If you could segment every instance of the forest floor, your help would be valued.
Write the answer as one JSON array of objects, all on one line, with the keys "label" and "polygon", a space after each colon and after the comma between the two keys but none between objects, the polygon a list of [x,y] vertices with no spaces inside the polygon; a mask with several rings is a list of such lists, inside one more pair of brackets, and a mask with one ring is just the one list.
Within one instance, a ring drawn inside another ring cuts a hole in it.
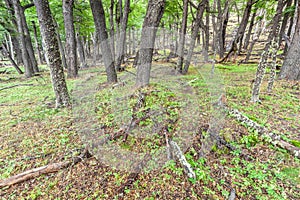
[{"label": "forest floor", "polygon": [[[191,68],[189,74],[179,79],[188,83],[188,87],[196,91],[199,110],[197,133],[185,152],[185,156],[194,169],[197,177],[195,179],[187,178],[179,162],[169,161],[161,167],[134,174],[129,171],[125,171],[101,161],[97,155],[84,159],[77,164],[50,174],[43,175],[18,184],[0,189],[0,199],[7,199],[228,199],[234,188],[237,199],[300,199],[300,160],[295,158],[284,150],[273,146],[262,140],[258,133],[246,127],[228,115],[224,116],[225,123],[219,135],[236,148],[233,152],[223,145],[214,145],[206,155],[200,158],[198,154],[201,147],[200,137],[205,137],[212,113],[209,88],[205,80],[197,70]],[[30,169],[70,159],[74,156],[78,156],[84,147],[84,140],[78,130],[78,122],[82,129],[85,123],[76,120],[81,114],[66,109],[54,109],[54,95],[52,90],[49,72],[45,67],[39,76],[28,79],[16,74],[12,69],[7,67],[6,73],[0,75],[0,180],[7,178]],[[257,64],[242,64],[238,66],[232,63],[215,66],[223,78],[228,107],[237,109],[256,122],[279,135],[285,140],[292,143],[300,148],[300,82],[276,81],[274,87],[273,93],[267,94],[266,89],[268,77],[267,73],[261,92],[261,104],[250,103],[252,81],[255,76]],[[99,122],[106,131],[114,131],[118,128],[110,118],[111,100],[106,94],[110,88],[104,84],[106,78],[103,71],[99,72],[99,68],[90,68],[83,71],[79,78],[67,81],[72,94],[76,93],[86,74],[91,74],[97,78],[98,86],[98,109],[96,113],[99,117]],[[168,112],[178,114],[176,94],[172,94],[169,89],[159,85],[154,85],[142,92],[148,94],[156,93],[145,103],[152,108],[158,105],[172,105],[174,109]],[[164,138],[158,134],[155,141],[134,140],[130,135],[124,143],[123,148],[138,151],[146,151],[155,149],[164,144]],[[154,65],[169,68],[168,64],[155,62]],[[141,126],[147,127],[151,122],[145,120]],[[120,77],[126,76],[129,72],[121,72]],[[172,127],[170,132],[176,128]],[[162,120],[172,120],[168,118]]]}]

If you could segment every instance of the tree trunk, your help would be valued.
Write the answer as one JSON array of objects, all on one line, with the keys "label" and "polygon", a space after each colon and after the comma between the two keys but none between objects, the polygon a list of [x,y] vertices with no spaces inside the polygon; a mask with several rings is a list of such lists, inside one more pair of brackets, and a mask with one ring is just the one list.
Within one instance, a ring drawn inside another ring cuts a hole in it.
[{"label": "tree trunk", "polygon": [[259,22],[257,22],[252,38],[252,40],[250,44],[249,51],[248,49],[247,54],[244,62],[248,62],[252,53],[253,49],[253,48],[255,44],[258,40],[260,36],[263,31],[265,24],[265,10],[263,9],[261,9],[259,13],[259,17],[261,18]]},{"label": "tree trunk", "polygon": [[[278,45],[279,46],[281,45],[282,39],[285,34],[285,32],[288,22],[289,16],[290,18],[289,13],[285,13],[283,18],[279,34]],[[290,8],[291,4],[292,4],[292,0],[287,0],[286,9],[289,8]]]},{"label": "tree trunk", "polygon": [[185,41],[187,25],[188,7],[188,1],[190,0],[184,0],[183,3],[183,14],[181,26],[180,33],[179,41],[178,54],[178,58],[177,67],[176,67],[179,73],[182,73],[182,68],[184,57],[184,51]]},{"label": "tree trunk", "polygon": [[18,31],[20,35],[19,36],[20,45],[22,53],[22,58],[24,66],[25,72],[25,76],[28,78],[32,77],[34,73],[34,69],[33,68],[32,63],[29,56],[26,45],[26,40],[24,32],[25,32],[24,29],[21,17],[21,8],[19,0],[13,0],[13,3],[15,15],[17,23]]},{"label": "tree trunk", "polygon": [[[222,13],[221,9],[221,5],[218,5],[218,9],[220,13],[218,17],[218,22],[219,28],[217,32],[218,38],[219,56],[222,58],[224,56],[225,50],[225,38],[227,26],[228,21],[229,17],[229,2],[227,1],[225,1],[224,9]],[[218,1],[218,4],[222,3],[219,1]]]},{"label": "tree trunk", "polygon": [[16,57],[17,64],[19,65],[23,64],[22,55],[22,49],[20,45],[20,41],[19,40],[17,31],[18,31],[18,26],[15,15],[14,7],[12,1],[13,0],[5,0],[6,6],[7,7],[10,14],[11,19],[12,23],[17,30],[12,29],[8,30],[8,31],[10,34],[13,45],[13,48],[15,56],[12,56],[13,58]]},{"label": "tree trunk", "polygon": [[115,69],[114,63],[112,57],[111,49],[109,44],[107,32],[106,27],[105,15],[103,7],[102,0],[90,0],[90,4],[94,20],[96,30],[96,34],[98,38],[99,36],[102,54],[107,75],[107,79],[108,83],[117,82],[117,75]]},{"label": "tree trunk", "polygon": [[146,15],[144,19],[143,27],[142,32],[141,41],[138,59],[137,73],[136,84],[139,87],[141,87],[149,84],[150,78],[151,65],[155,40],[157,29],[164,12],[165,2],[167,1],[163,0],[149,0]]},{"label": "tree trunk", "polygon": [[38,41],[37,30],[36,25],[34,21],[31,21],[32,23],[34,35],[35,45],[36,52],[38,56],[38,63],[41,64],[43,63],[41,52],[40,47]]},{"label": "tree trunk", "polygon": [[200,25],[203,15],[205,8],[207,4],[208,0],[202,0],[199,4],[197,9],[197,13],[196,18],[194,24],[191,41],[190,40],[190,45],[188,53],[187,58],[185,61],[184,65],[183,74],[186,74],[188,71],[189,67],[192,57],[195,46],[195,42],[199,31]]},{"label": "tree trunk", "polygon": [[65,48],[66,58],[67,64],[68,78],[74,78],[78,76],[77,56],[76,40],[74,24],[73,15],[73,10],[74,0],[63,0],[63,12],[65,31],[66,39]]},{"label": "tree trunk", "polygon": [[243,48],[246,49],[248,48],[249,43],[250,39],[254,24],[256,15],[257,9],[255,10],[254,11],[251,18],[248,31],[246,35]]},{"label": "tree trunk", "polygon": [[32,64],[33,69],[34,73],[39,72],[38,66],[34,53],[34,51],[31,38],[29,31],[29,29],[26,21],[25,12],[25,8],[30,8],[27,6],[28,7],[23,6],[25,7],[20,6],[20,11],[22,24],[24,32],[24,34],[26,45],[26,49],[28,53],[30,60],[30,61]]},{"label": "tree trunk", "polygon": [[2,44],[2,53],[4,57],[8,57],[11,63],[18,73],[19,74],[23,74],[22,70],[21,70],[15,62],[10,53],[5,46],[5,45]]},{"label": "tree trunk", "polygon": [[121,69],[121,65],[124,59],[124,50],[126,42],[126,32],[128,19],[130,8],[130,0],[126,0],[125,3],[124,7],[124,11],[122,19],[121,27],[120,28],[119,41],[118,57],[117,55],[116,65],[115,65],[117,70],[120,71]]},{"label": "tree trunk", "polygon": [[[292,40],[291,45],[288,51],[282,67],[280,73],[279,78],[281,79],[294,80],[300,80],[300,58],[299,54],[300,44],[300,17],[298,14],[298,18],[297,20],[295,33]],[[298,1],[298,3],[297,8],[299,14],[300,12],[300,1]]]},{"label": "tree trunk", "polygon": [[59,31],[58,23],[55,20],[56,19],[53,19],[54,21],[55,31],[59,47],[59,49],[62,61],[63,67],[65,69],[69,68],[67,66],[66,58],[65,53],[65,52],[61,39]]},{"label": "tree trunk", "polygon": [[[272,30],[269,34],[267,42],[265,46],[264,51],[262,54],[260,62],[258,66],[252,92],[251,102],[257,102],[259,101],[259,97],[260,87],[264,77],[267,64],[267,59],[270,46],[272,41],[278,34],[279,22],[281,18],[283,7],[283,0],[278,0],[278,4],[277,6],[276,13],[272,21],[273,27],[272,25]],[[276,40],[277,39],[273,40],[276,41]]]},{"label": "tree trunk", "polygon": [[[291,42],[292,37],[291,39],[292,30],[294,26],[295,15],[296,16],[298,14],[295,10],[294,14],[294,18],[293,16],[290,17],[288,30],[287,32],[287,36]],[[286,42],[285,44],[284,53],[282,54],[286,55],[287,52],[290,45],[289,46],[289,42]],[[297,4],[298,0],[294,0],[295,9],[297,6]]]},{"label": "tree trunk", "polygon": [[114,15],[113,11],[114,5],[114,0],[111,0],[110,10],[110,14],[109,19],[110,17],[109,21],[110,19],[110,42],[112,54],[112,58],[114,62],[115,60],[115,40],[114,25],[113,15]]},{"label": "tree trunk", "polygon": [[207,62],[208,60],[209,46],[210,36],[209,29],[210,23],[210,19],[209,15],[210,9],[209,1],[208,0],[206,7],[206,19],[204,29],[204,34],[203,49],[203,53],[204,61]]},{"label": "tree trunk", "polygon": [[56,98],[56,107],[65,106],[70,106],[70,100],[68,92],[64,74],[62,65],[62,61],[60,55],[57,37],[56,36],[55,27],[52,15],[50,9],[48,0],[34,0],[37,12],[44,48],[46,54],[48,65],[50,69],[51,79],[52,79],[52,83]]},{"label": "tree trunk", "polygon": [[77,33],[76,42],[77,40],[77,48],[79,56],[80,66],[80,68],[84,68],[88,67],[86,61],[86,57],[83,45],[82,37],[78,34],[80,33]]}]

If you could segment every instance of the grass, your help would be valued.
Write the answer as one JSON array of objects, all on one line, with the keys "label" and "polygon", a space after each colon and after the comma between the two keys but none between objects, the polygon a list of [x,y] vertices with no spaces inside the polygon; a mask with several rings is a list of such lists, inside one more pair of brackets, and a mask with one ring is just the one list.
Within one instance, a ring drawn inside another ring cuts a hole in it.
[{"label": "grass", "polygon": [[[0,189],[0,198],[5,199],[155,199],[225,199],[229,197],[231,187],[235,189],[238,199],[300,199],[299,159],[294,158],[285,151],[263,142],[257,133],[249,130],[228,116],[220,134],[238,150],[230,152],[226,147],[215,145],[206,157],[198,159],[198,153],[201,148],[201,138],[205,137],[207,128],[212,112],[210,94],[206,83],[192,67],[190,73],[182,78],[197,95],[196,101],[199,111],[199,116],[193,116],[198,120],[200,130],[187,150],[185,155],[197,175],[197,179],[189,179],[185,176],[184,171],[179,164],[171,160],[161,167],[141,173],[133,182],[125,188],[123,197],[117,193],[118,189],[127,182],[130,173],[108,165],[92,157],[76,165],[53,174],[43,175],[37,178],[6,188]],[[16,74],[12,69],[8,68],[9,74],[0,74],[1,88],[19,84],[31,84],[35,86],[21,86],[0,91],[0,180],[26,170],[67,159],[78,154],[83,145],[73,113],[66,109],[54,109],[54,97],[47,68],[43,66],[41,76],[28,79]],[[299,91],[293,82],[277,81],[272,94],[266,93],[266,81],[262,84],[261,104],[255,104],[249,103],[251,95],[251,82],[255,75],[256,65],[216,65],[224,80],[228,106],[238,109],[253,120],[280,135],[286,140],[295,145],[299,145],[300,116]],[[182,97],[162,85],[153,84],[150,88],[145,88],[139,93],[150,93],[143,106],[136,113],[141,118],[147,114],[146,110],[158,111],[163,107],[172,107],[167,117],[159,119],[157,123],[165,123],[169,120],[176,120],[180,116]],[[97,93],[97,114],[100,126],[106,126],[108,131],[114,131],[119,128],[120,122],[116,121],[116,116],[111,111],[116,102],[111,102],[110,88],[102,86],[105,81],[104,75],[99,75],[97,68],[91,68],[83,72],[79,79],[68,80],[68,86],[69,90],[75,91],[79,83],[83,82],[84,74],[91,74],[99,78],[96,82],[100,84],[100,89]],[[115,140],[123,149],[138,152],[145,152],[157,149],[165,145],[165,138],[158,132],[151,138],[145,138],[141,139],[131,136],[122,144],[122,138]],[[132,109],[136,104],[136,95],[129,98],[128,115],[132,116]],[[141,127],[153,127],[153,118],[139,122]],[[175,125],[168,130],[172,134],[181,124],[171,123]],[[243,157],[242,152],[250,158]],[[265,80],[269,77],[267,73]]]}]

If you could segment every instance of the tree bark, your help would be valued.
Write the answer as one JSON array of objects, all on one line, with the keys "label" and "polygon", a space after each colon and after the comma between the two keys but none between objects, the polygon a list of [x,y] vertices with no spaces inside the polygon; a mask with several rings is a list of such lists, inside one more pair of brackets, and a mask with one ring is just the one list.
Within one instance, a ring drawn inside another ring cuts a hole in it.
[{"label": "tree bark", "polygon": [[195,46],[196,39],[199,31],[200,25],[203,15],[205,8],[208,2],[208,0],[202,0],[199,4],[197,8],[197,13],[196,18],[194,22],[194,24],[191,41],[190,40],[190,45],[187,57],[184,64],[184,68],[182,73],[185,74],[187,73],[189,68],[193,53]]},{"label": "tree bark", "polygon": [[6,6],[7,7],[10,14],[10,17],[13,25],[15,26],[16,30],[12,29],[9,29],[8,31],[11,37],[12,42],[13,44],[13,48],[15,56],[12,56],[13,58],[16,57],[17,64],[19,65],[23,64],[22,55],[22,50],[20,46],[20,43],[18,37],[18,33],[17,35],[18,28],[17,21],[16,21],[14,8],[12,0],[5,0]]},{"label": "tree bark", "polygon": [[114,8],[114,0],[111,0],[110,10],[110,14],[109,18],[110,22],[110,46],[111,44],[112,58],[114,62],[115,60],[115,39],[114,24],[113,16],[114,14],[113,10]]},{"label": "tree bark", "polygon": [[25,10],[26,8],[30,8],[32,4],[25,6],[20,6],[20,11],[22,24],[24,32],[24,34],[26,45],[26,49],[28,53],[30,60],[30,61],[32,64],[33,69],[34,73],[39,72],[38,65],[35,56],[32,42],[28,26],[26,20],[25,14]]},{"label": "tree bark", "polygon": [[264,50],[262,54],[260,62],[258,66],[256,74],[255,79],[253,86],[252,93],[251,102],[258,102],[260,101],[259,98],[260,87],[262,83],[266,68],[267,64],[267,60],[270,46],[272,41],[277,41],[277,40],[273,38],[278,35],[279,23],[282,15],[283,5],[284,5],[283,0],[278,0],[278,4],[277,6],[276,13],[272,21],[273,25],[272,27],[272,31],[269,33],[267,42],[264,48]]},{"label": "tree bark", "polygon": [[185,38],[186,37],[187,25],[188,7],[188,1],[190,0],[184,0],[183,3],[183,13],[181,26],[180,33],[178,51],[178,58],[177,65],[176,67],[179,73],[182,73],[182,68],[184,57]]},{"label": "tree bark", "polygon": [[38,56],[38,62],[39,64],[43,64],[43,58],[41,54],[41,50],[38,42],[37,30],[36,25],[34,21],[30,21],[32,22],[34,37],[35,42],[35,46],[36,52]]},{"label": "tree bark", "polygon": [[[281,45],[282,39],[285,33],[286,28],[288,23],[288,20],[290,16],[289,17],[289,13],[285,13],[283,18],[279,34],[278,45],[279,46]],[[286,4],[286,8],[289,8],[291,5],[292,4],[292,0],[287,0]]]},{"label": "tree bark", "polygon": [[118,54],[116,62],[116,68],[119,72],[121,69],[121,65],[124,59],[124,50],[126,42],[126,32],[128,20],[128,18],[130,10],[130,0],[126,0],[125,2],[124,9],[120,31],[119,38],[119,45]]},{"label": "tree bark", "polygon": [[47,63],[50,69],[50,73],[52,81],[52,85],[55,93],[56,99],[56,107],[66,106],[70,106],[70,99],[66,83],[62,65],[62,61],[60,55],[57,37],[56,36],[55,27],[52,15],[50,9],[48,0],[34,0],[37,12],[40,28],[47,60]]},{"label": "tree bark", "polygon": [[73,13],[74,0],[63,0],[63,12],[65,31],[66,39],[65,48],[66,58],[67,64],[68,78],[74,78],[78,76],[77,56],[77,52],[75,30],[74,26]]},{"label": "tree bark", "polygon": [[15,62],[10,53],[7,49],[3,43],[2,45],[2,53],[4,57],[8,57],[11,63],[18,73],[19,74],[23,74],[22,70],[21,70]]},{"label": "tree bark", "polygon": [[254,24],[256,15],[257,9],[255,9],[252,15],[249,26],[248,31],[246,35],[243,48],[246,49],[248,48],[250,39]]},{"label": "tree bark", "polygon": [[69,68],[67,66],[66,58],[65,53],[65,52],[62,42],[60,35],[59,30],[58,24],[55,19],[53,19],[54,21],[55,30],[58,43],[59,47],[59,49],[62,61],[63,67],[65,69]]},{"label": "tree bark", "polygon": [[265,10],[261,10],[259,16],[263,18],[258,22],[257,22],[255,30],[253,35],[252,40],[250,44],[250,46],[247,52],[247,54],[244,62],[248,62],[252,53],[253,49],[253,48],[255,44],[258,40],[264,28],[265,24],[265,19],[264,14],[265,16]]},{"label": "tree bark", "polygon": [[117,82],[117,75],[115,69],[114,63],[112,58],[112,54],[108,38],[106,26],[105,15],[103,7],[102,0],[90,0],[90,4],[94,20],[96,30],[96,34],[99,38],[100,40],[100,44],[103,58],[105,67],[106,68],[107,80],[110,83]]},{"label": "tree bark", "polygon": [[82,37],[78,34],[80,33],[77,33],[76,42],[77,40],[77,47],[80,63],[80,68],[84,68],[88,67],[86,61],[86,57],[83,45]]},{"label": "tree bark", "polygon": [[164,12],[165,4],[166,0],[149,0],[146,15],[144,19],[142,32],[141,41],[138,59],[137,73],[136,84],[139,87],[145,86],[149,84],[150,78],[151,65],[152,59],[155,40],[157,29]]},{"label": "tree bark", "polygon": [[20,45],[22,53],[22,58],[24,66],[25,72],[25,76],[28,78],[32,77],[34,73],[34,70],[27,50],[26,43],[25,33],[21,17],[22,17],[22,12],[19,0],[13,0],[13,3],[14,11],[16,19],[18,31],[20,35],[19,36]]},{"label": "tree bark", "polygon": [[[295,33],[292,40],[291,45],[288,51],[282,67],[280,73],[279,78],[281,79],[294,80],[300,80],[300,58],[299,54],[300,44],[300,16],[298,15],[297,21],[296,24],[296,28]],[[298,3],[297,7],[298,13],[300,13],[300,1],[298,1]]]}]

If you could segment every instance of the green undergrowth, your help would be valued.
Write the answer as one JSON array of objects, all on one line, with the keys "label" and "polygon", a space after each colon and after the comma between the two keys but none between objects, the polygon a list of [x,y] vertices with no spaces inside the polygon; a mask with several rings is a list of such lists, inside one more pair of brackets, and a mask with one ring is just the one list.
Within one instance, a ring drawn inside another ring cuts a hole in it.
[{"label": "green undergrowth", "polygon": [[[299,159],[294,158],[284,150],[263,142],[258,133],[243,126],[229,116],[225,116],[225,122],[219,135],[237,150],[232,151],[220,144],[213,144],[211,150],[204,157],[198,156],[204,140],[208,135],[207,130],[210,122],[214,100],[210,98],[211,92],[201,74],[192,66],[188,74],[180,78],[184,83],[182,87],[190,88],[196,98],[189,97],[190,94],[180,94],[162,84],[156,83],[144,88],[128,92],[123,85],[113,88],[103,83],[107,80],[96,67],[81,71],[80,78],[68,80],[68,87],[71,93],[84,81],[85,74],[90,74],[99,78],[99,89],[95,95],[96,105],[92,112],[96,113],[99,125],[109,135],[126,129],[120,125],[134,121],[139,128],[134,130],[151,131],[155,130],[151,136],[140,138],[129,134],[124,143],[124,133],[112,141],[123,149],[135,152],[151,153],[160,148],[166,148],[166,135],[182,145],[181,141],[176,139],[181,129],[180,117],[185,107],[191,105],[188,110],[198,109],[198,116],[190,115],[189,118],[198,120],[199,126],[193,133],[193,140],[188,147],[184,149],[186,158],[196,173],[196,179],[187,178],[183,169],[179,163],[171,160],[159,168],[151,168],[140,174],[128,184],[128,180],[132,174],[101,163],[94,158],[86,159],[74,166],[61,170],[57,173],[45,175],[8,188],[0,189],[0,198],[5,199],[162,199],[227,199],[233,187],[238,199],[300,199]],[[73,114],[69,109],[54,109],[54,96],[48,70],[43,66],[40,75],[27,80],[10,69],[10,74],[0,74],[1,88],[22,84],[33,84],[29,86],[20,86],[0,91],[0,113],[0,179],[7,178],[23,171],[55,162],[59,162],[78,155],[83,145],[77,129]],[[299,87],[295,82],[277,81],[272,94],[266,93],[268,73],[262,86],[261,104],[250,103],[252,83],[256,70],[256,65],[237,65],[229,63],[225,65],[216,65],[216,68],[223,78],[228,106],[239,110],[251,119],[264,126],[292,144],[299,147],[299,135],[300,125]],[[125,184],[124,192],[121,196],[117,191]],[[191,104],[185,103],[184,99],[191,99]]]}]

